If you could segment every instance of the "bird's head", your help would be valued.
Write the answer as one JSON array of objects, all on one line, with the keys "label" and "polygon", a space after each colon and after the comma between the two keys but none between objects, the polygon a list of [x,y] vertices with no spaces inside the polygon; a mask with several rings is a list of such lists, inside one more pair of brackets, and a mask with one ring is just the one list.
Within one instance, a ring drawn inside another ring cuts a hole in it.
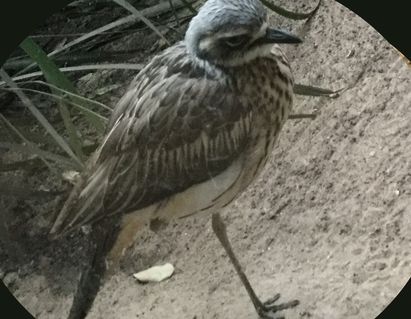
[{"label": "bird's head", "polygon": [[238,66],[246,63],[256,58],[269,55],[274,43],[299,43],[302,41],[297,37],[287,32],[269,27],[268,22],[268,15],[262,3],[258,0],[208,0],[191,21],[185,37],[185,42],[189,52],[196,57],[216,65],[227,67]]}]

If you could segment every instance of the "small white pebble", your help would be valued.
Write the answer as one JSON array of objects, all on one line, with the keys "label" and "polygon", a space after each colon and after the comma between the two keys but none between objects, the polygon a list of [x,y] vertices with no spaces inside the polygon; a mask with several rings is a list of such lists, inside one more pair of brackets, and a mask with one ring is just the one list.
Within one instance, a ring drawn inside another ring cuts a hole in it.
[{"label": "small white pebble", "polygon": [[170,277],[173,274],[174,270],[174,266],[169,263],[164,264],[166,265],[159,266],[155,266],[143,271],[133,274],[134,277],[143,282],[159,282]]},{"label": "small white pebble", "polygon": [[371,156],[369,157],[374,157],[375,155],[375,151],[371,151],[369,155]]},{"label": "small white pebble", "polygon": [[400,193],[400,191],[398,190],[396,190],[395,193],[398,197]]}]

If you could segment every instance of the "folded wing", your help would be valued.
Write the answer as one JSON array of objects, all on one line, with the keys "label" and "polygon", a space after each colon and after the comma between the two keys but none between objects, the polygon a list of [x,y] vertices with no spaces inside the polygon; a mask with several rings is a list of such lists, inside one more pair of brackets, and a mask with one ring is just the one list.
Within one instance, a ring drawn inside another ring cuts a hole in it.
[{"label": "folded wing", "polygon": [[251,112],[238,100],[235,90],[230,86],[228,81],[206,73],[202,68],[194,66],[186,55],[184,47],[180,46],[171,54],[166,52],[156,58],[139,74],[113,112],[108,125],[108,132],[100,147],[91,157],[79,181],[72,191],[51,232],[57,235],[114,214],[122,214],[137,210],[163,200],[196,184],[201,183],[221,173],[228,168],[244,149],[248,141]]}]

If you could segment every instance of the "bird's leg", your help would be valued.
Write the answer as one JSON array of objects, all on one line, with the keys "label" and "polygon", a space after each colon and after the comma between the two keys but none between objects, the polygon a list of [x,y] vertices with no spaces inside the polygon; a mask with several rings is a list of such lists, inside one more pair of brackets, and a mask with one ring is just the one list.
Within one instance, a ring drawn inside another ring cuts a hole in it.
[{"label": "bird's leg", "polygon": [[88,242],[88,253],[86,254],[89,259],[86,263],[81,275],[78,287],[74,297],[73,304],[70,310],[68,319],[84,319],[87,315],[102,284],[111,276],[118,265],[125,250],[132,243],[136,233],[144,224],[138,213],[132,213],[122,218],[120,226],[116,217],[106,220],[95,226],[89,235]]},{"label": "bird's leg", "polygon": [[275,317],[275,313],[281,310],[296,307],[300,302],[296,300],[283,304],[275,305],[273,304],[279,299],[280,295],[278,294],[264,303],[262,303],[256,295],[251,285],[242,269],[240,264],[235,255],[233,251],[230,243],[227,236],[226,227],[219,213],[212,214],[212,228],[217,237],[226,251],[228,256],[241,280],[259,316],[266,319],[280,318],[282,317]]},{"label": "bird's leg", "polygon": [[144,226],[144,222],[139,214],[135,213],[131,213],[131,214],[124,216],[121,223],[120,230],[115,242],[108,255],[107,268],[104,275],[104,280],[111,276],[119,264],[120,260],[123,255],[125,250],[133,243],[137,232]]},{"label": "bird's leg", "polygon": [[107,254],[113,245],[118,232],[118,228],[116,224],[116,219],[104,221],[101,225],[94,226],[87,238],[88,244],[86,256],[87,260],[81,274],[80,280],[74,295],[73,303],[71,307],[68,319],[84,319],[87,315],[100,288],[106,268],[106,264],[105,262]]}]

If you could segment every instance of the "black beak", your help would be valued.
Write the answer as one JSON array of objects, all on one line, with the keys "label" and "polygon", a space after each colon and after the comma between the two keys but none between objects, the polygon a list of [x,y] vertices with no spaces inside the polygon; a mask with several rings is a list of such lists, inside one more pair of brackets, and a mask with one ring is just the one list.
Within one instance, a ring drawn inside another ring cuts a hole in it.
[{"label": "black beak", "polygon": [[267,28],[266,35],[262,38],[261,39],[262,42],[267,43],[301,43],[302,41],[301,39],[294,35],[285,31],[273,28]]}]

